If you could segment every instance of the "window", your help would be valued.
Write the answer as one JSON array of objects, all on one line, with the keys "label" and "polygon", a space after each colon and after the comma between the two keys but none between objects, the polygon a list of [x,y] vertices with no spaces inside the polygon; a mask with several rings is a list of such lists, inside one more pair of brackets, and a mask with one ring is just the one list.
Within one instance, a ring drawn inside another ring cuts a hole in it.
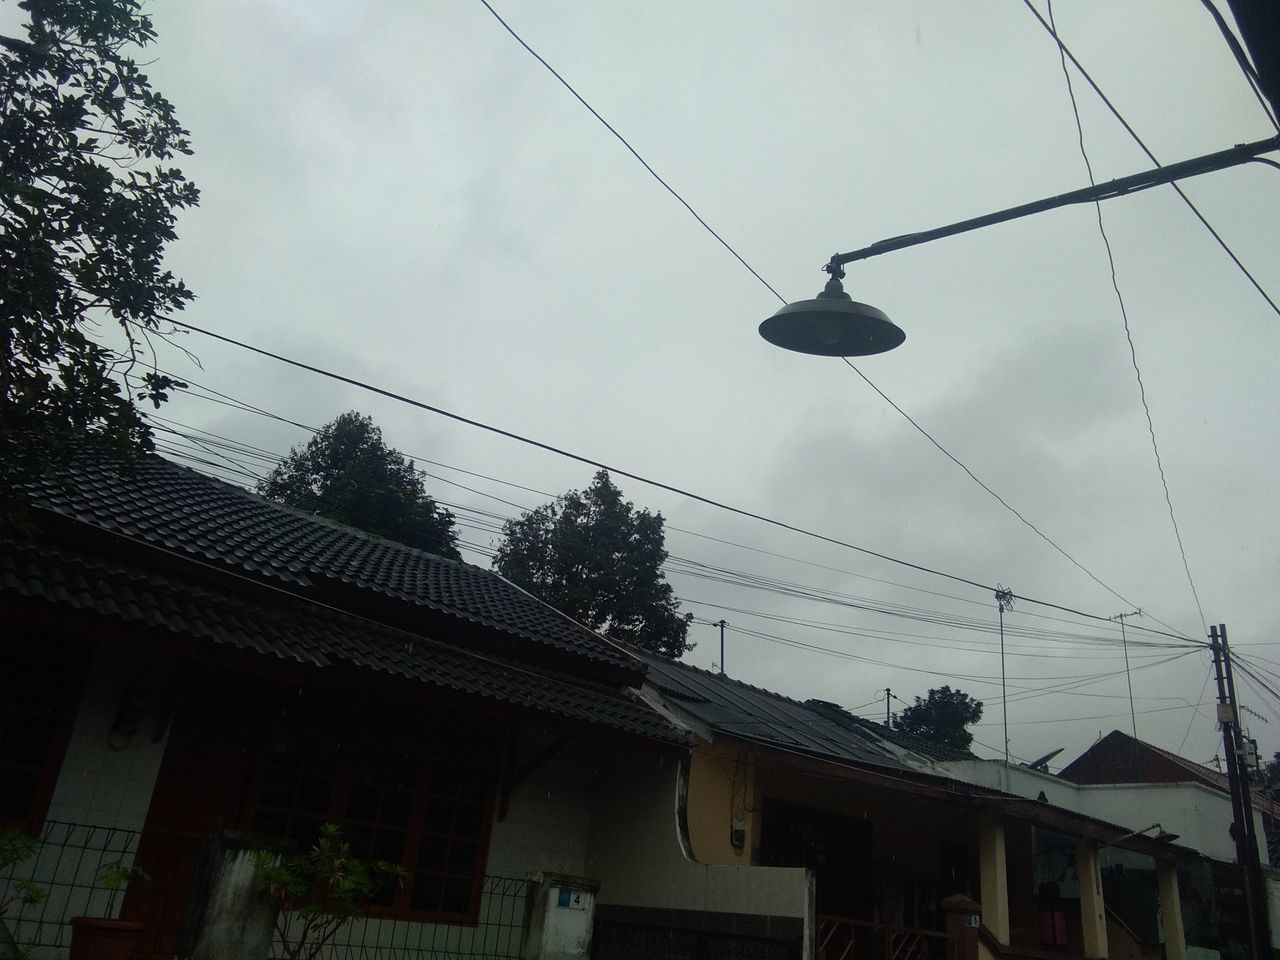
[{"label": "window", "polygon": [[403,883],[381,892],[375,911],[405,917],[473,922],[477,916],[501,750],[501,726],[493,721],[421,706],[335,708],[316,696],[303,694],[288,706],[265,745],[249,825],[253,832],[292,838],[302,847],[313,843],[323,822],[338,822],[357,856],[398,862],[409,874]]},{"label": "window", "polygon": [[[63,759],[83,687],[89,652],[88,646],[55,640],[45,635],[37,642],[11,637],[0,643],[0,826],[36,834],[42,825]],[[0,630],[18,632],[7,623]]]}]

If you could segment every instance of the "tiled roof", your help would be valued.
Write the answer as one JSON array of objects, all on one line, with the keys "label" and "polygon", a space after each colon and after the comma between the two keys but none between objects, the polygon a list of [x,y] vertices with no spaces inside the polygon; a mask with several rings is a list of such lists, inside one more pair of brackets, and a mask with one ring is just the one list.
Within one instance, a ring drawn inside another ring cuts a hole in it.
[{"label": "tiled roof", "polygon": [[717,732],[785,749],[802,751],[813,756],[853,762],[902,771],[910,769],[874,731],[857,724],[848,724],[808,705],[767,690],[686,664],[643,653],[637,653],[649,668],[648,680],[667,700]]},{"label": "tiled roof", "polygon": [[267,600],[252,590],[243,592],[215,584],[194,582],[178,574],[124,566],[118,562],[85,555],[72,548],[0,540],[0,593],[47,601],[65,609],[99,614],[124,624],[148,627],[175,635],[175,643],[188,643],[193,638],[313,666],[327,667],[343,663],[413,680],[434,687],[670,742],[684,742],[684,737],[632,692],[540,670],[495,657],[478,655],[283,593]]},{"label": "tiled roof", "polygon": [[40,481],[32,490],[34,506],[113,532],[277,582],[309,587],[337,581],[414,604],[599,663],[636,671],[638,664],[618,646],[565,616],[489,570],[443,558],[278,504],[240,488],[154,456],[146,456],[130,473],[106,462],[78,462],[65,477]]}]

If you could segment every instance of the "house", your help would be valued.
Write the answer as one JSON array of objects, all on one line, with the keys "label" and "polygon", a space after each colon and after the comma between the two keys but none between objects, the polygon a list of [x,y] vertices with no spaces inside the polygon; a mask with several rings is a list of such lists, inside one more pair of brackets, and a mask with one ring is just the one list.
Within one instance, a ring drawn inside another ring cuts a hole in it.
[{"label": "house", "polygon": [[[1197,846],[1209,857],[1213,866],[1211,878],[1202,881],[1201,888],[1212,888],[1220,902],[1221,926],[1242,926],[1245,907],[1242,881],[1238,872],[1229,781],[1227,775],[1116,730],[1101,738],[1059,772],[1062,779],[1079,785],[1079,792],[1090,791],[1113,798],[1112,802],[1149,812],[1155,811],[1169,829],[1194,838]],[[1252,792],[1252,833],[1256,842],[1266,890],[1266,908],[1272,951],[1280,951],[1280,836],[1280,804],[1259,792]]]},{"label": "house", "polygon": [[[1229,780],[1225,773],[1194,762],[1117,730],[1113,730],[1093,744],[1059,773],[1062,778],[1080,784],[1153,784],[1196,783],[1225,796],[1230,796]],[[1264,863],[1269,850],[1272,862],[1280,861],[1280,804],[1258,791],[1253,791],[1252,804],[1262,829],[1257,835],[1265,838]]]},{"label": "house", "polygon": [[[88,459],[34,489],[33,530],[0,543],[0,819],[43,840],[38,854],[0,875],[0,885],[30,878],[50,891],[46,900],[0,917],[0,938],[56,956],[67,946],[71,917],[102,914],[142,924],[137,960],[198,956],[220,937],[243,935],[245,905],[257,898],[251,851],[308,844],[322,822],[338,822],[357,853],[397,861],[408,874],[340,935],[332,957],[593,957],[936,958],[1185,957],[1180,880],[1199,855],[1063,803],[951,774],[973,759],[855,718],[831,703],[800,701],[609,642],[488,571],[426,554],[280,505],[154,456],[129,469]],[[1102,865],[1120,848],[1151,877],[1121,912],[1110,908]],[[124,868],[123,889],[104,881]]]},{"label": "house", "polygon": [[[984,957],[1040,957],[1050,953],[1074,957],[1179,958],[1186,956],[1179,880],[1202,859],[1184,845],[1164,842],[1080,809],[1065,795],[1059,803],[1039,793],[1028,796],[958,775],[977,760],[967,753],[938,747],[861,719],[821,700],[801,702],[695,667],[642,654],[649,668],[647,687],[692,734],[693,748],[682,802],[691,854],[698,862],[808,868],[815,883],[814,941],[819,957],[886,956],[919,958],[947,955],[945,903],[954,894],[972,900],[982,916],[977,954]],[[1151,882],[1138,889],[1104,882],[1103,867],[1118,849],[1145,870]]]},{"label": "house", "polygon": [[[399,862],[407,874],[339,936],[334,957],[581,956],[590,940],[593,907],[656,910],[674,905],[711,914],[773,917],[786,928],[781,956],[799,956],[807,933],[809,884],[805,870],[697,865],[681,848],[674,797],[688,749],[688,733],[642,696],[645,663],[488,571],[431,555],[300,512],[150,455],[130,469],[88,458],[33,488],[32,529],[0,543],[0,825],[41,838],[39,853],[0,875],[0,888],[22,878],[40,883],[49,897],[0,917],[0,956],[7,942],[45,956],[65,956],[71,917],[103,914],[143,925],[136,960],[197,955],[244,918],[222,905],[255,898],[251,851],[309,844],[323,822],[340,823],[356,854]],[[634,955],[654,928],[634,923],[612,928],[613,955]]]}]

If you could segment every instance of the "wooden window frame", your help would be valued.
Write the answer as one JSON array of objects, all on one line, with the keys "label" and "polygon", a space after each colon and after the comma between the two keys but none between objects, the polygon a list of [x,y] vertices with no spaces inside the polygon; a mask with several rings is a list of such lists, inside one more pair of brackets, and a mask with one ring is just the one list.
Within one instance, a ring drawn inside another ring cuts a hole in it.
[{"label": "wooden window frame", "polygon": [[[291,720],[283,708],[263,737],[251,777],[241,825],[248,832],[261,832],[256,821],[260,812],[288,815],[291,827],[302,821],[337,822],[347,833],[354,827],[370,827],[371,840],[381,823],[347,815],[358,761],[381,748],[406,751],[415,758],[413,784],[409,792],[409,811],[399,863],[408,873],[388,904],[373,904],[363,911],[369,917],[470,926],[478,923],[499,783],[503,726],[495,721],[430,706],[400,705],[392,708],[392,715],[417,718],[411,729],[393,728],[394,720],[352,704],[346,709],[323,705],[323,719],[308,730],[307,712],[322,705],[303,691],[297,699],[303,716]],[[263,785],[273,769],[298,771],[298,767],[273,764],[272,751],[277,737],[299,734],[290,723],[303,725],[302,735],[338,738],[325,812],[298,810],[296,791],[293,808],[263,803]],[[452,821],[443,831],[428,823],[428,808],[433,798],[432,768],[435,762],[457,760],[457,751],[448,748],[457,742],[456,730],[481,727],[468,745],[490,750],[477,802],[467,803],[454,796],[450,815],[454,821],[461,806],[479,806],[480,825],[477,835],[458,834]],[[443,882],[467,876],[471,881],[465,911],[414,908],[414,883],[427,876],[440,876]],[[422,839],[427,835],[447,837],[443,873],[431,874],[418,871]],[[455,838],[477,846],[469,872],[449,872],[448,858]],[[375,850],[370,858],[380,859]]]}]

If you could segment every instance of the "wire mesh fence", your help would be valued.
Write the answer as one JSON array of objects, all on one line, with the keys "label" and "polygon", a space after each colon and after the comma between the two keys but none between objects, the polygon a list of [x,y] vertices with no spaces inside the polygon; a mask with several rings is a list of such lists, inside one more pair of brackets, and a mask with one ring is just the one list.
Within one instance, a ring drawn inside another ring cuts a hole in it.
[{"label": "wire mesh fence", "polygon": [[[0,904],[10,903],[0,920],[0,957],[24,951],[37,960],[64,958],[70,946],[73,917],[117,918],[140,923],[142,927],[135,960],[168,960],[187,955],[197,939],[204,912],[197,900],[208,895],[208,889],[191,882],[211,838],[52,821],[44,825],[35,854],[0,871]],[[518,958],[523,956],[531,887],[528,879],[487,876],[482,881],[478,914],[472,923],[438,923],[373,916],[358,918],[342,927],[320,955],[320,960],[443,960],[458,958]],[[9,899],[25,881],[44,893],[38,901],[29,903]],[[284,947],[277,939],[267,960],[289,960]]]},{"label": "wire mesh fence", "polygon": [[[323,960],[451,960],[455,958],[522,958],[523,954],[531,884],[527,879],[485,876],[483,882],[479,913],[475,924],[443,924],[370,917],[353,921],[339,932]],[[273,960],[285,960],[284,954],[278,951]]]}]

